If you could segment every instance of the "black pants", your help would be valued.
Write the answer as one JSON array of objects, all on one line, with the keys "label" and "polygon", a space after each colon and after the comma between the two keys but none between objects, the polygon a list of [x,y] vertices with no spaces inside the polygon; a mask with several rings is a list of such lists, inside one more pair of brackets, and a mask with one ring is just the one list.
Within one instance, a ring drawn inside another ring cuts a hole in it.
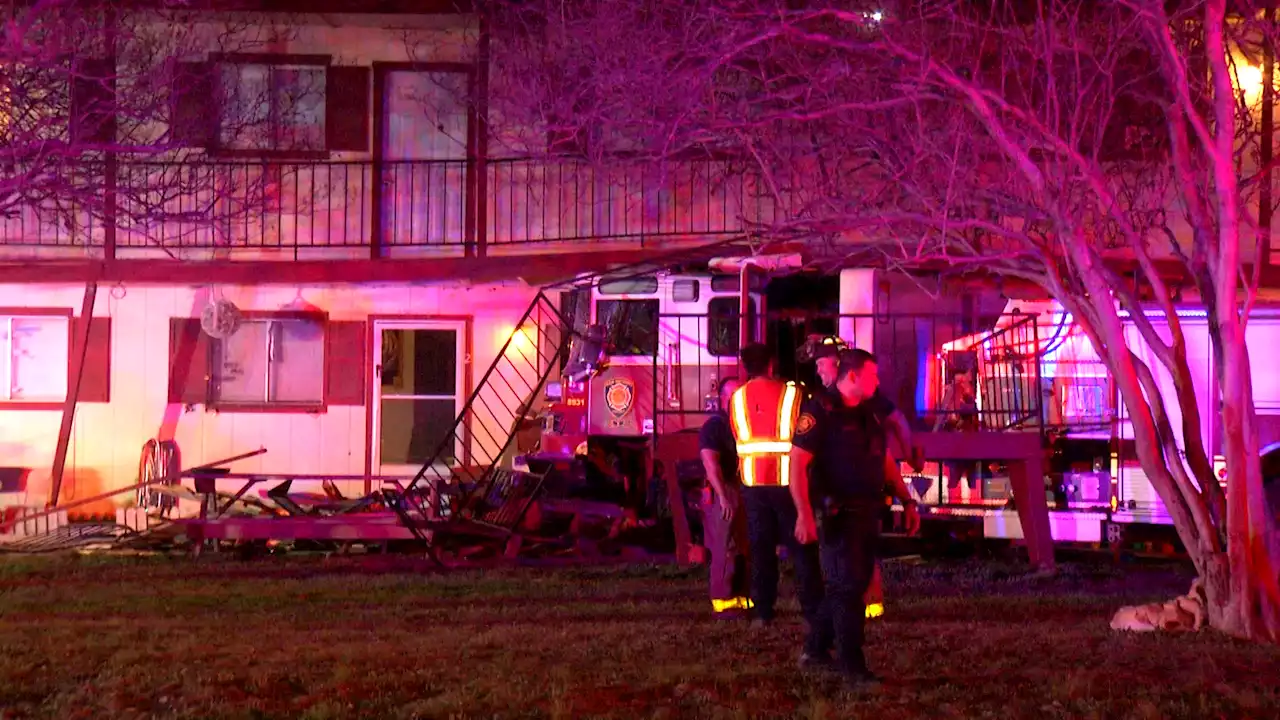
[{"label": "black pants", "polygon": [[833,632],[840,665],[846,672],[863,672],[867,670],[863,649],[865,624],[865,609],[864,598],[873,574],[880,529],[879,516],[879,503],[868,501],[847,506],[832,514],[825,514],[819,524],[819,542],[821,567],[825,580],[825,596],[819,621]]},{"label": "black pants", "polygon": [[[777,546],[786,546],[793,565],[802,612],[812,631],[820,629],[823,594],[823,582],[817,544],[801,546],[794,537],[797,513],[788,489],[784,487],[753,487],[742,490],[747,512],[749,542],[749,558],[751,569],[751,597],[757,616],[770,621],[774,616],[778,592],[779,574]],[[830,646],[819,637],[814,637],[813,644]],[[825,650],[824,646],[805,650]]]}]

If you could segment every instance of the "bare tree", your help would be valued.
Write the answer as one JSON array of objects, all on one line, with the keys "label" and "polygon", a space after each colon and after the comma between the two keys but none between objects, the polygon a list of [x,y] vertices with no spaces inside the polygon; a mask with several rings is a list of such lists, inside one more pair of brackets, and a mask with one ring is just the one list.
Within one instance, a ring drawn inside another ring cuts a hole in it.
[{"label": "bare tree", "polygon": [[186,109],[216,105],[183,103],[184,96],[219,93],[226,96],[216,107],[268,107],[264,97],[244,97],[244,84],[213,83],[201,60],[209,53],[261,52],[284,32],[278,24],[225,13],[211,16],[212,2],[122,4],[108,0],[29,0],[4,3],[0,42],[0,221],[7,242],[30,242],[33,236],[47,235],[39,244],[101,245],[106,227],[148,244],[182,244],[191,233],[225,233],[237,218],[249,217],[267,201],[268,175],[257,169],[200,162],[204,148],[219,132],[227,139],[252,134],[264,121],[251,111],[212,117]]},{"label": "bare tree", "polygon": [[[768,202],[772,213],[752,219],[763,237],[804,237],[830,259],[873,244],[904,267],[941,260],[957,268],[978,267],[1035,283],[1060,300],[1085,330],[1113,373],[1129,415],[1142,467],[1161,496],[1206,586],[1211,625],[1238,636],[1280,641],[1280,546],[1264,498],[1245,329],[1259,276],[1241,272],[1248,239],[1267,245],[1250,207],[1270,169],[1260,165],[1255,95],[1240,90],[1241,63],[1269,52],[1274,30],[1257,5],[1210,0],[1169,5],[1151,0],[1063,0],[1052,3],[941,0],[885,6],[838,0],[664,3],[647,0],[494,0],[488,4],[489,121],[494,135],[550,157],[570,151],[603,166],[624,157],[659,167],[700,152],[729,158]],[[1225,495],[1217,480],[1199,430],[1205,409],[1197,405],[1184,335],[1164,265],[1180,267],[1208,309],[1229,477]],[[1181,423],[1175,427],[1153,369],[1129,348],[1122,320],[1126,313],[1173,382]],[[1152,304],[1165,312],[1167,339],[1143,311]],[[1132,279],[1117,270],[1117,260],[1134,266]]]}]

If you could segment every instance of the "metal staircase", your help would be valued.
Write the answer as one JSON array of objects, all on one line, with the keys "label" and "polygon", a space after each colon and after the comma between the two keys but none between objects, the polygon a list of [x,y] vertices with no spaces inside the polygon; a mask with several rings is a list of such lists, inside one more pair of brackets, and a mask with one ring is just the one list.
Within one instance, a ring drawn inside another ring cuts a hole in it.
[{"label": "metal staircase", "polygon": [[1044,420],[1041,362],[1039,354],[1040,341],[1035,316],[1028,316],[985,334],[971,346],[976,353],[978,379],[982,384],[982,423],[989,430],[1009,430],[1042,431]]},{"label": "metal staircase", "polygon": [[504,470],[509,470],[516,453],[516,438],[529,421],[535,423],[544,388],[553,374],[559,373],[574,330],[546,292],[539,292],[471,393],[457,418],[412,481],[404,488],[383,495],[417,539],[430,543],[433,531],[457,519],[472,496],[484,496]]}]

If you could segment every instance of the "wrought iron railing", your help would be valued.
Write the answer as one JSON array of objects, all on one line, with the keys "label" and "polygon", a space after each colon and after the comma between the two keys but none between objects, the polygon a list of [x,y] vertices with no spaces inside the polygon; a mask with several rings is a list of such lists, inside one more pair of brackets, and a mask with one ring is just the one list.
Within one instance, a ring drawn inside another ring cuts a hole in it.
[{"label": "wrought iron railing", "polygon": [[106,164],[83,164],[56,196],[10,198],[0,209],[0,245],[87,249],[106,255],[142,250],[235,249],[261,250],[366,249],[365,258],[393,254],[394,248],[431,248],[478,251],[505,246],[552,243],[662,242],[676,238],[732,238],[769,215],[768,205],[749,178],[721,160],[668,162],[659,168],[624,165],[597,167],[585,163],[536,159],[492,159],[481,163],[463,160],[319,162],[229,161],[116,163],[114,184],[105,181]]},{"label": "wrought iron railing", "polygon": [[559,368],[558,358],[570,339],[570,329],[553,301],[540,292],[514,328],[488,368],[478,379],[462,410],[450,425],[430,431],[435,444],[414,478],[392,501],[402,519],[421,538],[426,539],[425,529],[433,523],[453,517],[458,497],[491,479],[495,470],[514,468],[515,457],[520,454],[518,435],[534,422],[546,383]]},{"label": "wrought iron railing", "polygon": [[[854,346],[873,351],[877,355],[882,393],[898,406],[917,430],[1039,430],[1043,427],[1044,401],[1035,315],[1009,314],[989,318],[983,326],[972,326],[969,319],[956,315],[908,313],[834,314],[807,312],[798,315],[770,313],[765,317],[768,342],[774,350],[780,376],[815,384],[814,365],[796,362],[796,351],[810,333],[835,333]],[[653,320],[657,349],[652,353],[658,377],[655,416],[705,415],[707,402],[715,399],[719,379],[737,374],[738,323],[736,310],[718,317],[706,314],[660,314]],[[960,389],[961,401],[947,403],[950,396]],[[658,421],[668,426],[678,422],[674,416]]]}]

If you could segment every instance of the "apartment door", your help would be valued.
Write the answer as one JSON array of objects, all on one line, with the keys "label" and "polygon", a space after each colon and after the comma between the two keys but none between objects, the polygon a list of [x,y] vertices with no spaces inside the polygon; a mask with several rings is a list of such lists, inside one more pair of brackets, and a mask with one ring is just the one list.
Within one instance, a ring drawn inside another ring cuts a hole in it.
[{"label": "apartment door", "polygon": [[462,321],[375,320],[375,356],[373,447],[375,472],[384,475],[413,475],[434,458],[439,470],[458,465],[464,451],[464,430],[453,426],[464,405],[465,345],[466,323]]},{"label": "apartment door", "polygon": [[384,99],[381,140],[383,164],[382,241],[385,246],[433,246],[456,245],[463,243],[468,199],[467,174],[469,119],[466,96],[470,81],[467,73],[408,70],[389,70],[378,74]]}]

